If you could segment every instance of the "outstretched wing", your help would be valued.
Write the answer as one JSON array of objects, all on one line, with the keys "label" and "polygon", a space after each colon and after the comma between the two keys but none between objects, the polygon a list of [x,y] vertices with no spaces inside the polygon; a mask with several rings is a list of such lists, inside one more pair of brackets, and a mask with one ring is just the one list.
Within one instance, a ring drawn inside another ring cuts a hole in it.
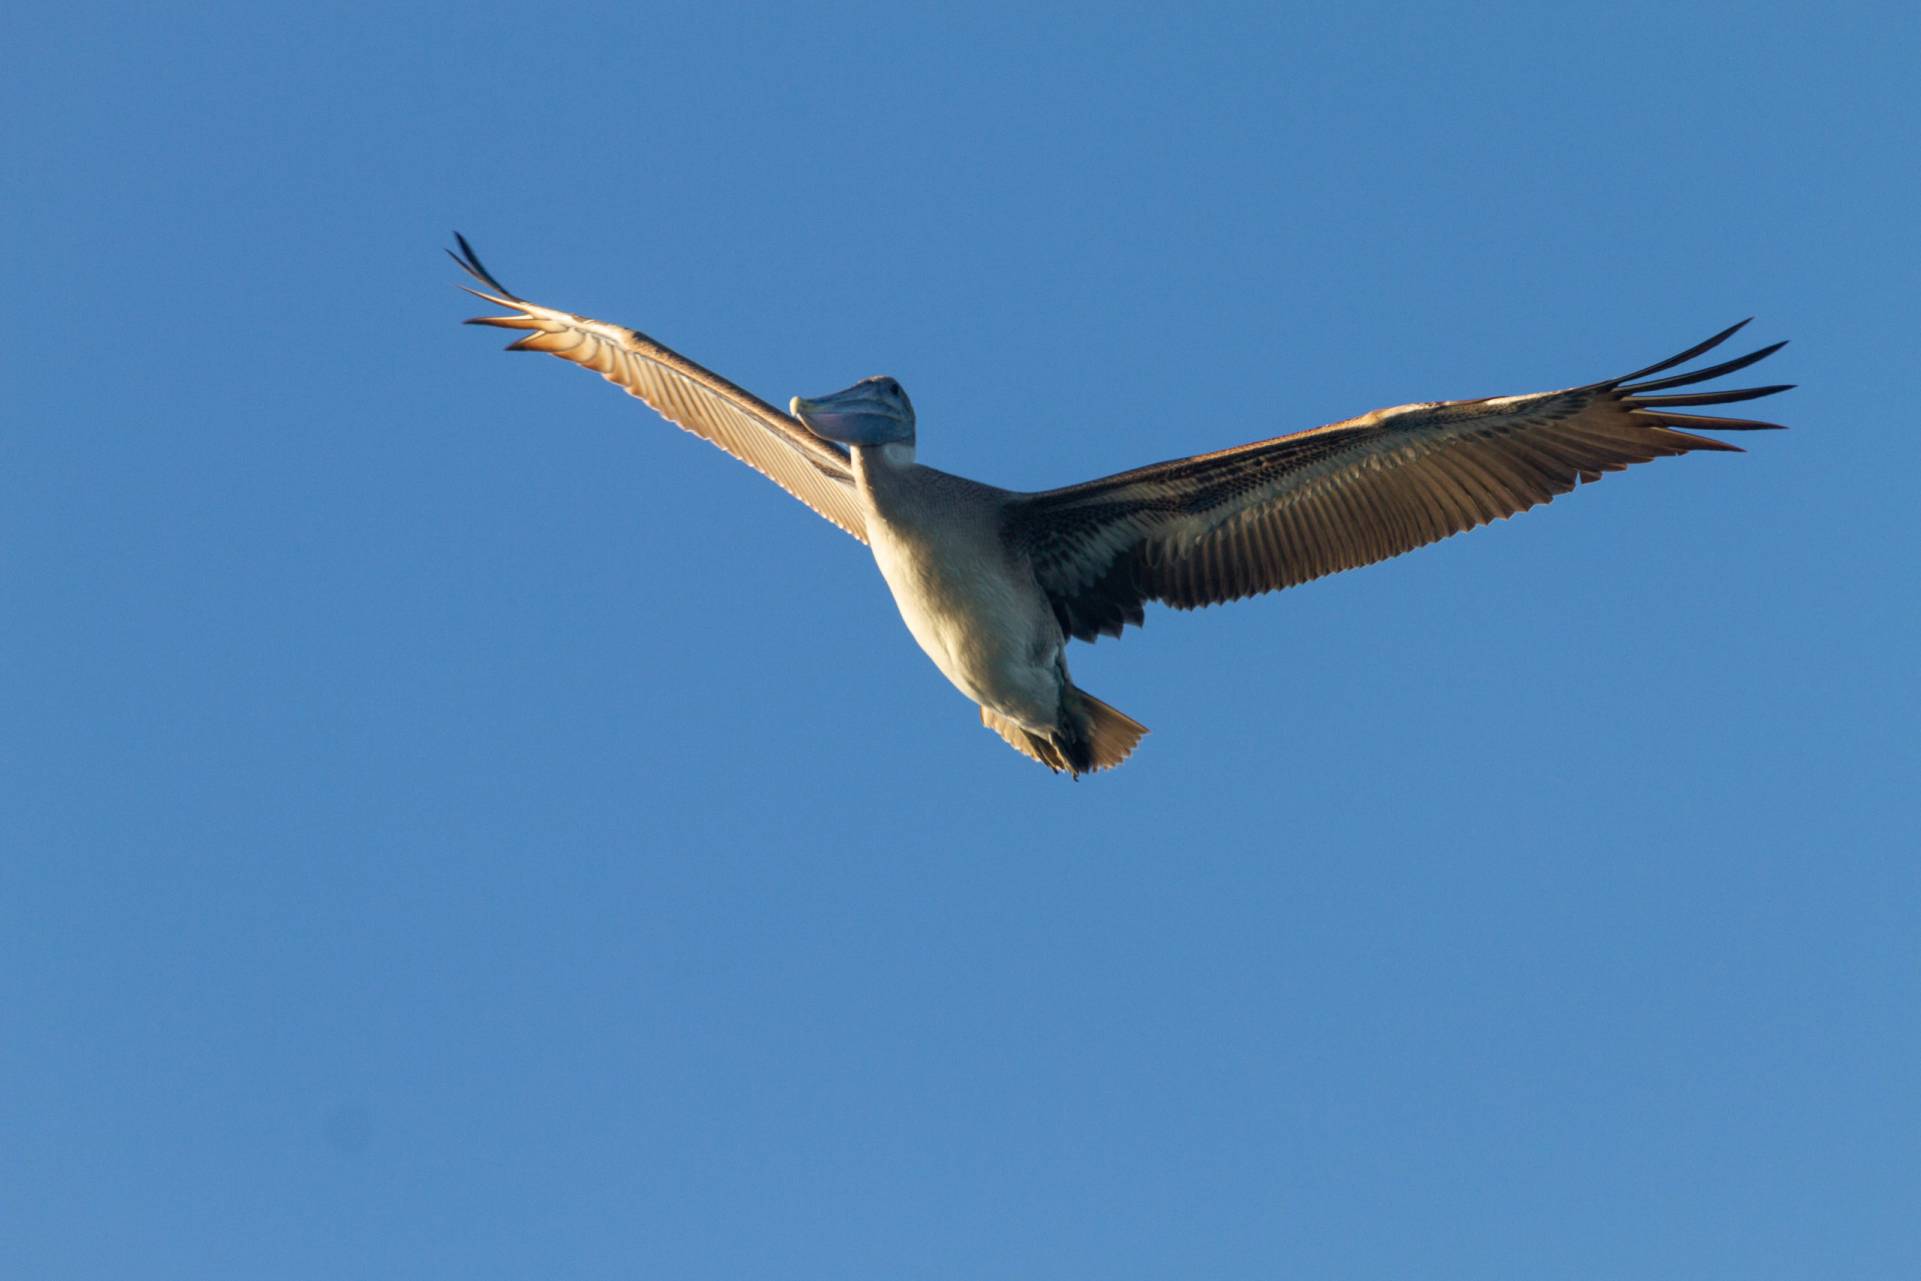
[{"label": "outstretched wing", "polygon": [[1789,386],[1663,394],[1750,366],[1781,348],[1782,342],[1715,366],[1655,380],[1650,377],[1707,353],[1748,322],[1744,321],[1674,357],[1622,377],[1567,390],[1522,396],[1408,405],[1238,448],[1157,464],[1073,487],[1019,497],[1008,509],[1006,535],[1026,552],[1066,634],[1088,640],[1142,622],[1144,602],[1157,599],[1182,609],[1235,600],[1385,559],[1497,518],[1512,516],[1627,465],[1697,450],[1739,451],[1737,446],[1680,429],[1739,430],[1774,428],[1779,424],[1675,411],[1770,396]]},{"label": "outstretched wing", "polygon": [[864,543],[865,525],[848,457],[840,447],[814,435],[795,419],[641,333],[529,302],[511,293],[484,268],[465,238],[455,233],[461,251],[449,255],[484,288],[466,292],[515,311],[516,315],[477,317],[465,323],[531,331],[508,348],[550,353],[599,373],[644,402],[669,421],[706,440],[759,471],[809,507]]}]

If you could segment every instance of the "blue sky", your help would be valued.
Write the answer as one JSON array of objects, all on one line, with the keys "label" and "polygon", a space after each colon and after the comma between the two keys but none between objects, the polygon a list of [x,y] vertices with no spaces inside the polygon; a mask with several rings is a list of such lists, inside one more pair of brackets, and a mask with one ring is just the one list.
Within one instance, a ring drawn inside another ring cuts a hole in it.
[{"label": "blue sky", "polygon": [[[1911,1277],[1921,1271],[1921,882],[1915,860],[1914,308],[1921,27],[1911,6],[1404,9],[1373,5],[924,12],[630,5],[42,10],[12,33],[1,267],[11,339],[0,386],[0,1274],[25,1277]],[[1613,477],[1526,516],[1372,568],[1075,650],[1077,679],[1155,731],[1123,770],[1070,785],[1006,749],[913,647],[863,550],[757,477],[559,361],[501,356],[441,252],[456,226],[528,297],[642,328],[778,403],[887,371],[915,396],[924,462],[1013,487],[1044,488],[1414,400],[1545,390],[1637,368],[1751,313],[1791,431]]]}]

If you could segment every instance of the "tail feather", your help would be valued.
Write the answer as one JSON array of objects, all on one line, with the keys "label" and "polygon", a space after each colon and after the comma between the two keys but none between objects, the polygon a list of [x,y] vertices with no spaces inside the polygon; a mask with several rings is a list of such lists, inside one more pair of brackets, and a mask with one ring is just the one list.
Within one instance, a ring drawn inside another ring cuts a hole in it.
[{"label": "tail feather", "polygon": [[1047,735],[1029,731],[1018,722],[982,705],[980,712],[982,724],[999,735],[1018,751],[1041,763],[1057,773],[1067,768],[1066,760]]},{"label": "tail feather", "polygon": [[1097,770],[1111,768],[1120,764],[1131,755],[1148,731],[1146,727],[1104,702],[1074,687],[1072,693],[1078,698],[1083,719],[1083,734],[1090,751],[1090,769]]},{"label": "tail feather", "polygon": [[1148,730],[1132,718],[1078,688],[1069,685],[1060,728],[1052,732],[1031,731],[1013,719],[984,706],[980,710],[982,723],[1005,739],[1012,747],[1056,772],[1067,772],[1074,776],[1119,766],[1134,750]]}]

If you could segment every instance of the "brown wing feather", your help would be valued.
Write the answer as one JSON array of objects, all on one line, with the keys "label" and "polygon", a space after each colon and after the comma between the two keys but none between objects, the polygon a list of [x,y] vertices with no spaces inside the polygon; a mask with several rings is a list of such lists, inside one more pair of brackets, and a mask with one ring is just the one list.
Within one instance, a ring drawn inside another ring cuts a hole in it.
[{"label": "brown wing feather", "polygon": [[1009,507],[1007,535],[1025,549],[1067,635],[1089,640],[1141,622],[1148,599],[1188,609],[1270,591],[1388,558],[1495,519],[1509,517],[1630,464],[1698,450],[1739,451],[1737,446],[1679,429],[1747,430],[1775,428],[1779,424],[1672,412],[1671,407],[1732,403],[1788,390],[1787,385],[1665,396],[1644,394],[1697,383],[1754,364],[1784,344],[1688,374],[1634,383],[1711,350],[1741,327],[1737,325],[1679,355],[1631,375],[1568,390],[1523,396],[1402,406],[1234,449],[1158,464],[1069,488],[1024,496]]},{"label": "brown wing feather", "polygon": [[484,268],[465,239],[456,235],[461,250],[453,259],[488,290],[467,289],[476,296],[516,311],[517,315],[477,317],[466,323],[530,331],[508,348],[550,353],[600,374],[644,402],[669,421],[706,440],[765,475],[803,503],[862,542],[866,541],[864,520],[846,454],[774,407],[639,332],[531,303],[512,294]]}]

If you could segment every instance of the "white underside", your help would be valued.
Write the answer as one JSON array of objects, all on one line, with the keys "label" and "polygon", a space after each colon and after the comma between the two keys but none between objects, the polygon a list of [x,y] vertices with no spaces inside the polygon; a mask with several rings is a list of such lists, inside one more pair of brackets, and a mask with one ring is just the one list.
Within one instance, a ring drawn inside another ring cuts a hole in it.
[{"label": "white underside", "polygon": [[1056,728],[1062,701],[1061,633],[1047,600],[1030,573],[1014,571],[999,543],[995,513],[941,502],[916,503],[905,485],[883,509],[870,509],[868,528],[871,551],[911,635],[948,680],[968,698],[1039,733]]},{"label": "white underside", "polygon": [[883,535],[872,539],[874,555],[903,619],[917,643],[953,685],[974,701],[1019,721],[1026,728],[1044,732],[1056,724],[1061,703],[1060,640],[1041,633],[1016,587],[993,575],[953,575],[913,549]]}]

